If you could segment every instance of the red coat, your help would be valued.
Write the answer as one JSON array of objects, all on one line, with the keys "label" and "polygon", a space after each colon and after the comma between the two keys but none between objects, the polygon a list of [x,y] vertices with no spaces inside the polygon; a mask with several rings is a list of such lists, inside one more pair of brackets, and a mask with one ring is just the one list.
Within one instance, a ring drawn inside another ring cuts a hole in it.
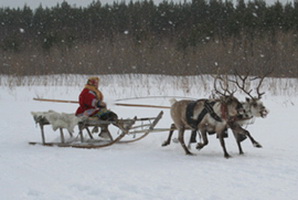
[{"label": "red coat", "polygon": [[96,112],[100,110],[97,106],[98,99],[97,98],[96,93],[91,90],[85,87],[79,96],[79,105],[80,105],[75,114],[75,115],[79,115],[84,113],[84,112],[88,110],[92,112],[88,112],[88,114],[85,113],[86,115],[91,116],[96,113]]}]

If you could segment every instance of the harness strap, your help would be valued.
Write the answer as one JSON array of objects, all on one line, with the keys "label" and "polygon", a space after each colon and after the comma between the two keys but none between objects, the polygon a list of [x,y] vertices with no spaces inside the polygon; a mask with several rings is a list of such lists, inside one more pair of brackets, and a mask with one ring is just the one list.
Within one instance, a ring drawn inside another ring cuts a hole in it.
[{"label": "harness strap", "polygon": [[[193,101],[188,104],[186,110],[186,118],[187,122],[190,126],[196,130],[197,128],[198,123],[199,125],[199,121],[200,115],[199,117],[198,115],[198,119],[193,119],[193,115],[194,109],[197,104],[199,100],[195,101]],[[200,114],[204,113],[204,109]]]},{"label": "harness strap", "polygon": [[200,100],[196,101],[194,101],[188,104],[186,110],[186,118],[188,125],[189,125],[194,129],[196,130],[198,125],[202,120],[207,113],[208,113],[217,121],[222,122],[222,119],[214,112],[213,107],[214,106],[216,102],[214,101],[205,100],[204,103],[204,107],[200,114],[198,115],[197,119],[193,119],[193,117],[194,109],[197,104]]},{"label": "harness strap", "polygon": [[221,122],[222,122],[222,120],[214,111],[213,107],[216,102],[215,101],[209,102],[210,101],[205,101],[204,106],[204,110],[205,108],[208,112],[216,121]]}]

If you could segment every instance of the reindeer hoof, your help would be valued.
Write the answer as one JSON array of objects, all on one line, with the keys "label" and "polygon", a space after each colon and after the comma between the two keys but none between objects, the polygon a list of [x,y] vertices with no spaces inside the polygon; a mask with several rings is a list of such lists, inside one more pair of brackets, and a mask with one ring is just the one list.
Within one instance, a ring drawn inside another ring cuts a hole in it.
[{"label": "reindeer hoof", "polygon": [[224,157],[227,159],[232,157],[228,154],[225,154]]},{"label": "reindeer hoof", "polygon": [[201,143],[199,143],[196,145],[196,149],[201,150],[205,145]]},{"label": "reindeer hoof", "polygon": [[169,145],[169,142],[165,141],[166,142],[163,142],[161,146],[164,146],[162,147]]},{"label": "reindeer hoof", "polygon": [[260,143],[256,143],[255,142],[254,147],[258,148],[262,148],[262,145],[258,144]]}]

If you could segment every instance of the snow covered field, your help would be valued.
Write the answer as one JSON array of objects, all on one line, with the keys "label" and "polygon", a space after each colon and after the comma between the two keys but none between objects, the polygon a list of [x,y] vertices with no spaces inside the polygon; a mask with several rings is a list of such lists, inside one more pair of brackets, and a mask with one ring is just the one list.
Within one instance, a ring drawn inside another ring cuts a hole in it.
[{"label": "snow covered field", "polygon": [[[239,155],[235,140],[231,132],[226,140],[228,152],[233,156],[229,159],[225,159],[219,142],[214,135],[209,136],[210,144],[199,152],[193,147],[194,156],[186,156],[180,145],[173,143],[165,148],[160,146],[167,136],[166,132],[152,133],[140,141],[129,144],[118,144],[102,149],[83,149],[33,146],[28,144],[29,141],[41,141],[40,130],[35,124],[30,112],[54,110],[58,112],[74,113],[77,108],[77,104],[68,104],[32,101],[33,97],[76,100],[85,82],[85,76],[73,76],[61,78],[55,77],[40,77],[35,79],[49,81],[45,84],[36,81],[33,76],[19,86],[14,85],[17,80],[6,77],[0,77],[0,106],[1,110],[0,131],[0,199],[11,200],[63,200],[67,199],[76,200],[96,200],[100,199],[121,200],[125,199],[134,200],[166,200],[170,199],[237,200],[241,199],[254,200],[294,200],[298,199],[298,150],[297,146],[298,134],[298,81],[294,79],[267,80],[264,84],[265,95],[263,101],[270,111],[268,117],[264,119],[257,119],[253,125],[247,127],[256,140],[262,144],[263,148],[259,149],[253,147],[249,140],[245,140],[242,144],[245,155]],[[156,116],[161,109],[121,107],[113,105],[116,99],[139,96],[159,96],[164,95],[171,96],[175,95],[199,98],[208,97],[212,81],[209,77],[197,79],[193,77],[181,79],[173,77],[159,76],[102,76],[102,85],[101,89],[110,108],[123,118],[138,116],[141,117]],[[121,101],[127,103],[139,103],[169,106],[169,99],[159,98]],[[164,108],[164,116],[157,126],[161,128],[168,128],[172,122],[168,110]],[[47,139],[54,139],[59,137],[59,132],[53,132],[51,127],[46,127]],[[245,96],[238,94],[239,98],[243,100]]]}]

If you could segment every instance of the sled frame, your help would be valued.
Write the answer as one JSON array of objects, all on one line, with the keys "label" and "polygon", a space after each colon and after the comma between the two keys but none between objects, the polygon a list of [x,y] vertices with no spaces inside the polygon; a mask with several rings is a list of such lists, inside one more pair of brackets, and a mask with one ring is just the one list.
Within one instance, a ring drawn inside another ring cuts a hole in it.
[{"label": "sled frame", "polygon": [[[51,125],[46,118],[42,117],[34,117],[35,122],[39,125],[41,133],[41,142],[28,142],[32,145],[39,144],[45,146],[71,147],[78,148],[100,148],[110,146],[116,143],[129,143],[141,140],[145,137],[151,132],[153,132],[155,127],[161,118],[162,118],[163,112],[162,110],[156,117],[140,118],[135,117],[132,119],[122,119],[118,120],[118,124],[124,124],[117,127],[119,128],[120,134],[114,138],[108,128],[111,124],[115,124],[117,122],[111,121],[97,120],[90,118],[88,118],[78,123],[79,132],[77,137],[74,137],[72,133],[68,131],[71,140],[66,140],[64,135],[63,128],[58,128],[60,133],[60,142],[46,142],[44,126]],[[109,140],[95,139],[92,134],[89,128],[102,128],[102,126],[106,128]],[[135,136],[138,135],[138,137],[131,139],[120,141],[122,139],[126,136]],[[86,130],[87,136],[88,138],[85,137],[84,130]]]}]

